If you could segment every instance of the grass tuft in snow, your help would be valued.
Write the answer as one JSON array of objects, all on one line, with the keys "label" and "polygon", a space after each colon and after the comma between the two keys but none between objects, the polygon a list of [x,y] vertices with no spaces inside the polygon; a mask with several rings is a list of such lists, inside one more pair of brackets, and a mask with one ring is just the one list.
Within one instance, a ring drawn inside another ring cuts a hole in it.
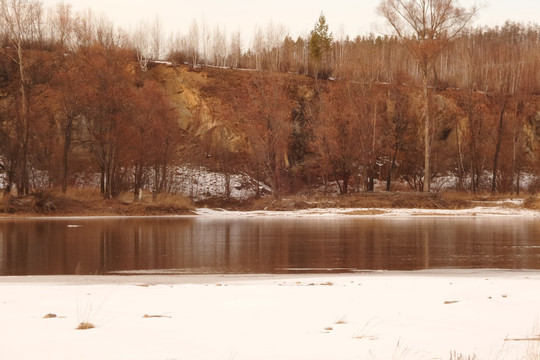
[{"label": "grass tuft in snow", "polygon": [[86,330],[95,328],[94,324],[93,324],[90,322],[81,322],[76,329],[79,330]]},{"label": "grass tuft in snow", "polygon": [[152,315],[146,314],[142,317],[145,318],[172,318],[171,316],[165,315]]},{"label": "grass tuft in snow", "polygon": [[367,321],[361,329],[356,332],[353,336],[354,339],[363,340],[375,340],[379,339],[375,336],[371,335],[372,331],[372,323],[373,319],[368,321]]},{"label": "grass tuft in snow", "polygon": [[464,355],[455,351],[450,352],[450,356],[449,360],[478,360],[477,356],[475,354],[471,355]]}]

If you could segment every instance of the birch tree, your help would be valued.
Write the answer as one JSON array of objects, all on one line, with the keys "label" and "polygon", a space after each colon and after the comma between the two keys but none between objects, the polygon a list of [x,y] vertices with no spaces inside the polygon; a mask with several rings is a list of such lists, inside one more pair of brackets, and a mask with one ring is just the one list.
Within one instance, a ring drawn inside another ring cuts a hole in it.
[{"label": "birch tree", "polygon": [[187,43],[187,50],[190,61],[193,67],[197,67],[199,58],[199,41],[200,43],[199,27],[196,21],[197,20],[193,20],[190,26],[188,34],[186,39]]},{"label": "birch tree", "polygon": [[431,140],[430,99],[428,79],[440,54],[466,27],[478,10],[477,6],[467,9],[460,6],[457,0],[381,0],[377,12],[384,17],[397,36],[402,39],[405,45],[416,61],[422,76],[422,81],[424,105],[423,121],[424,149],[424,173],[423,192],[429,192],[431,185]]},{"label": "birch tree", "polygon": [[147,23],[143,21],[140,21],[137,27],[131,38],[132,45],[135,49],[138,63],[141,71],[146,72],[148,69],[148,64],[151,59],[152,53],[152,47],[150,39],[150,31],[149,27]]}]

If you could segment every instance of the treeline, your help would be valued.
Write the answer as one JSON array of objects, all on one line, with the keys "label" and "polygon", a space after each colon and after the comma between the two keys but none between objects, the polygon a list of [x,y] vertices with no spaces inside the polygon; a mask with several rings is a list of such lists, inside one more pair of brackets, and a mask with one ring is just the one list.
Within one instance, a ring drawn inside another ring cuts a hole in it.
[{"label": "treeline", "polygon": [[17,189],[19,194],[27,194],[32,191],[60,185],[65,193],[69,181],[77,173],[100,173],[101,192],[109,199],[130,188],[137,193],[144,185],[157,192],[166,190],[171,166],[177,162],[177,148],[180,141],[178,118],[160,85],[137,70],[133,51],[125,37],[112,24],[88,14],[84,16],[72,14],[69,5],[60,5],[45,18],[41,2],[29,0],[1,0],[0,5],[0,38],[1,44],[0,67],[0,166],[6,193]]},{"label": "treeline", "polygon": [[[413,85],[421,83],[421,75],[417,62],[403,43],[396,37],[370,34],[353,38],[343,34],[336,36],[329,32],[325,17],[321,16],[308,36],[294,39],[287,35],[284,27],[270,23],[266,28],[257,29],[252,45],[242,52],[241,33],[232,34],[229,42],[218,26],[211,32],[202,29],[194,20],[188,34],[171,36],[168,59],[195,65],[207,65],[220,67],[241,68],[285,72],[353,81],[376,82]],[[540,93],[540,75],[535,69],[540,60],[540,26],[536,24],[524,24],[508,22],[501,26],[492,28],[486,27],[472,28],[464,32],[449,46],[443,50],[435,65],[431,77],[432,85],[440,89],[454,88],[484,91],[498,91],[498,86],[491,75],[505,65],[520,73],[533,71],[523,76],[530,81],[528,91]],[[325,46],[324,41],[330,41]]]},{"label": "treeline", "polygon": [[[202,90],[206,96],[220,99],[212,110],[226,129],[242,133],[248,143],[244,150],[232,150],[228,144],[200,139],[199,149],[205,149],[226,176],[236,169],[240,159],[251,159],[244,171],[270,185],[275,195],[294,192],[322,182],[326,187],[337,187],[341,193],[374,190],[376,181],[385,182],[389,191],[397,179],[408,184],[411,189],[421,190],[423,182],[422,118],[424,111],[419,84],[421,77],[417,64],[399,39],[392,37],[333,37],[322,14],[308,38],[291,39],[279,25],[258,30],[249,50],[242,46],[241,34],[226,35],[222,30],[193,22],[188,33],[171,36],[166,42],[160,22],[141,23],[133,33],[126,33],[107,20],[89,13],[76,14],[65,3],[47,11],[38,0],[0,0],[0,170],[7,191],[17,189],[20,194],[60,185],[64,191],[77,175],[98,173],[103,195],[110,198],[128,190],[138,194],[142,188],[157,192],[170,190],[174,167],[181,164],[179,150],[185,137],[179,127],[179,113],[161,84],[154,80],[149,66],[164,56],[174,63],[189,63],[191,67],[211,66],[260,70],[251,72],[207,68],[210,79]],[[451,176],[457,180],[457,188],[477,192],[490,189],[503,192],[519,191],[523,173],[538,174],[538,95],[540,91],[540,29],[534,25],[508,24],[500,28],[469,30],[443,51],[430,75],[431,100],[433,179]]]}]

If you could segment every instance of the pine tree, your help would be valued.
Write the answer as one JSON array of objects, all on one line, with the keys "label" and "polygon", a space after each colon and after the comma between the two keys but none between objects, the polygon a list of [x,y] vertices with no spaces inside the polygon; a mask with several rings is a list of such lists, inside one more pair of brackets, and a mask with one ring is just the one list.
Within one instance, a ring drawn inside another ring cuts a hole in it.
[{"label": "pine tree", "polygon": [[329,33],[328,26],[324,15],[322,12],[318,20],[310,34],[309,45],[309,52],[311,60],[315,67],[314,75],[317,77],[324,74],[329,75],[331,69],[327,69],[327,62],[326,60],[327,56],[330,52],[333,37],[331,33]]}]

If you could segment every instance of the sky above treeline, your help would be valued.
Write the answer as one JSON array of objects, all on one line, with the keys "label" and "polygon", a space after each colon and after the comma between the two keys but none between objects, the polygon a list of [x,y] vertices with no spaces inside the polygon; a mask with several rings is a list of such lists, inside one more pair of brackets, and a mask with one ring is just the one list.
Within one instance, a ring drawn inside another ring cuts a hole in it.
[{"label": "sky above treeline", "polygon": [[[240,32],[245,41],[250,41],[257,26],[265,30],[269,24],[283,25],[287,33],[294,38],[308,34],[313,28],[321,12],[323,12],[335,38],[346,35],[353,37],[373,33],[377,35],[390,33],[389,29],[385,27],[383,19],[377,15],[376,9],[381,0],[206,0],[199,1],[191,0],[123,0],[119,1],[103,0],[66,0],[76,11],[91,9],[98,14],[103,14],[116,24],[128,31],[135,29],[140,21],[152,21],[158,16],[162,25],[164,34],[179,33],[187,33],[191,23],[195,20],[200,24],[204,22],[212,29],[219,25],[226,33]],[[503,25],[506,20],[524,23],[540,23],[540,0],[477,0],[476,4],[483,6],[473,24],[479,26],[486,25],[490,26]],[[460,4],[466,8],[475,4],[475,0],[460,0]],[[46,6],[57,4],[59,0],[42,0]]]}]

